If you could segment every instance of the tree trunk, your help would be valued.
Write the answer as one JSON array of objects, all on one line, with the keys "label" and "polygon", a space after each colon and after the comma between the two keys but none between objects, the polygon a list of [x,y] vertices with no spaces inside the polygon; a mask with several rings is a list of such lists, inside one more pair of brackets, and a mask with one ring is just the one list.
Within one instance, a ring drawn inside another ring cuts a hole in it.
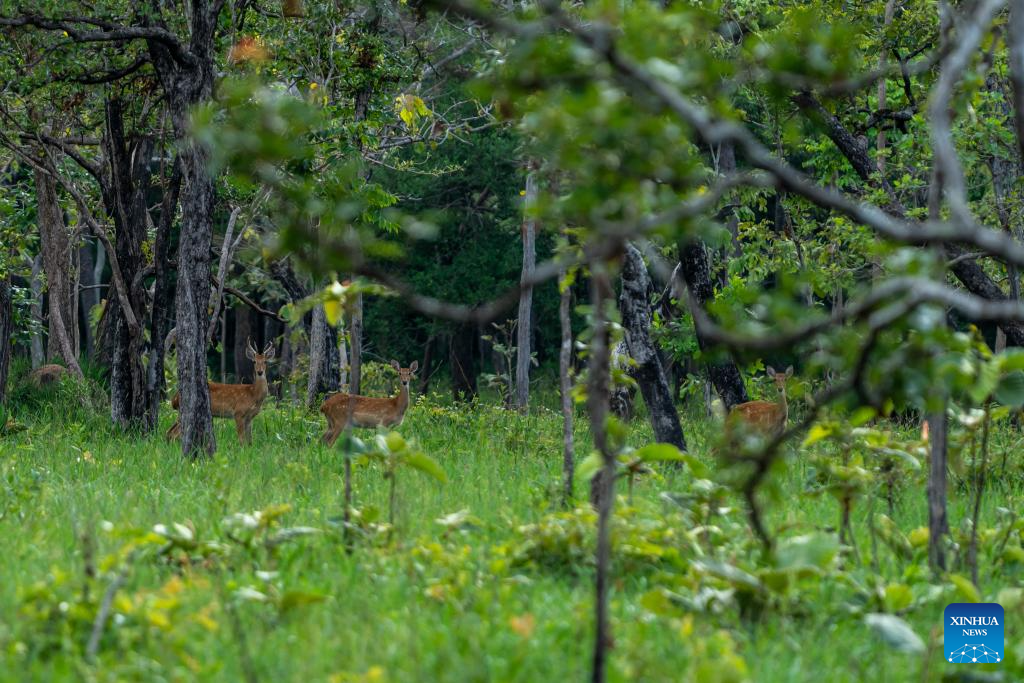
[{"label": "tree trunk", "polygon": [[563,418],[563,507],[569,507],[573,498],[574,468],[574,438],[573,427],[574,417],[572,391],[572,381],[570,375],[572,356],[571,297],[571,288],[562,284],[566,275],[563,267],[558,279],[560,290],[559,316],[561,332],[561,341],[559,353],[559,378],[562,414]]},{"label": "tree trunk", "polygon": [[75,281],[71,259],[72,246],[57,195],[56,182],[52,176],[41,170],[35,170],[37,213],[41,240],[42,262],[47,281],[48,327],[47,358],[60,358],[72,373],[81,378],[82,372],[75,353],[73,335],[77,325],[73,302],[73,289]]},{"label": "tree trunk", "polygon": [[[531,362],[532,320],[532,308],[533,286],[523,286],[520,293],[517,329],[517,352],[515,381],[516,395],[516,406],[521,413],[527,413],[529,404],[529,379]],[[523,221],[521,233],[523,242],[523,255],[521,277],[521,283],[527,283],[532,277],[536,263],[536,220],[531,213],[537,201],[537,186],[535,165],[531,162],[526,178],[524,210],[526,214]]]},{"label": "tree trunk", "polygon": [[[115,258],[127,290],[128,304],[136,321],[145,320],[145,298],[140,281],[136,284],[137,276],[143,267],[142,245],[146,239],[148,212],[146,201],[149,187],[150,165],[155,144],[151,138],[140,138],[130,150],[124,132],[122,106],[120,100],[112,99],[106,102],[106,127],[103,144],[107,164],[108,180],[104,188],[104,199],[115,228]],[[142,363],[143,330],[140,326],[133,330],[129,324],[127,315],[112,284],[108,298],[109,312],[114,330],[110,380],[112,421],[122,430],[136,430],[144,427],[146,407],[144,369]]]},{"label": "tree trunk", "polygon": [[[715,298],[707,249],[701,241],[695,239],[680,244],[678,248],[681,267],[679,271],[697,304],[706,309],[708,304]],[[708,363],[708,371],[711,381],[728,410],[738,404],[749,401],[742,377],[735,363],[730,359]],[[697,335],[698,345],[702,352],[707,352],[711,345],[698,330]]]},{"label": "tree trunk", "polygon": [[190,115],[193,107],[212,98],[215,67],[214,45],[219,15],[223,7],[221,0],[192,0],[189,12],[189,57],[184,61],[164,43],[155,39],[147,39],[150,59],[161,82],[175,135],[181,145],[180,157],[184,182],[182,197],[182,219],[178,255],[178,274],[176,294],[176,327],[178,384],[180,399],[179,414],[182,453],[188,457],[214,453],[216,449],[207,383],[207,335],[209,327],[210,275],[210,250],[212,241],[215,194],[214,180],[209,173],[207,154],[201,146],[189,138]]},{"label": "tree trunk", "polygon": [[248,340],[252,337],[253,331],[252,327],[253,313],[247,306],[241,305],[234,308],[234,320],[233,369],[236,382],[243,382],[242,378],[252,376],[253,370],[253,363],[248,358],[246,354]]},{"label": "tree trunk", "polygon": [[361,389],[362,344],[363,328],[363,299],[362,294],[357,294],[353,303],[351,315],[350,332],[349,331],[351,351],[349,359],[349,391],[353,394],[359,394]]},{"label": "tree trunk", "polygon": [[[317,305],[313,311],[310,338],[310,371],[307,385],[306,402],[307,407],[312,407],[322,395],[339,391],[339,353],[337,343],[337,331],[327,321],[323,306]],[[355,389],[350,386],[350,392],[355,394]]]},{"label": "tree trunk", "polygon": [[947,416],[944,410],[928,415],[930,449],[931,453],[927,491],[929,514],[929,562],[936,571],[945,571],[946,563],[943,545],[945,536],[949,531],[947,515],[947,465],[948,457]]},{"label": "tree trunk", "polygon": [[88,357],[92,356],[94,344],[94,337],[90,314],[94,306],[98,305],[100,298],[99,282],[95,281],[95,244],[84,240],[78,251],[79,257],[79,285],[81,289],[79,297],[79,306],[80,326],[84,333],[84,355]]},{"label": "tree trunk", "polygon": [[602,468],[593,480],[591,497],[598,510],[595,591],[595,636],[592,661],[591,683],[605,683],[607,671],[607,654],[612,638],[608,606],[608,595],[611,554],[610,525],[614,502],[614,490],[616,455],[607,437],[610,373],[609,324],[606,318],[605,305],[614,295],[606,263],[591,263],[591,297],[593,308],[593,335],[590,345],[587,403],[595,449],[602,455]]},{"label": "tree trunk", "polygon": [[[12,350],[13,322],[13,307],[11,281],[9,272],[0,281],[0,405],[6,403],[7,395],[7,386]],[[4,425],[0,423],[0,430]]]},{"label": "tree trunk", "polygon": [[618,301],[625,333],[624,337],[630,355],[636,364],[633,372],[648,409],[649,417],[656,440],[663,443],[669,443],[684,451],[687,447],[667,378],[650,334],[652,319],[650,304],[652,285],[643,257],[634,246],[627,244],[622,266],[622,290]]},{"label": "tree trunk", "polygon": [[145,431],[153,431],[158,427],[160,405],[165,389],[164,361],[166,352],[165,341],[171,328],[172,297],[175,288],[170,261],[172,250],[172,232],[182,181],[182,171],[180,162],[176,157],[169,183],[161,203],[160,216],[154,243],[154,288],[150,326],[150,352],[146,375],[146,401]]},{"label": "tree trunk", "polygon": [[30,311],[34,326],[30,338],[30,353],[32,369],[39,369],[46,361],[46,357],[44,352],[42,335],[40,331],[43,321],[43,299],[42,268],[42,255],[37,255],[33,261],[31,281],[32,298]]},{"label": "tree trunk", "polygon": [[459,326],[453,331],[450,343],[449,360],[452,377],[453,400],[468,402],[473,400],[477,395],[477,378],[474,358],[476,342],[478,335],[476,326],[470,323],[466,323]]}]

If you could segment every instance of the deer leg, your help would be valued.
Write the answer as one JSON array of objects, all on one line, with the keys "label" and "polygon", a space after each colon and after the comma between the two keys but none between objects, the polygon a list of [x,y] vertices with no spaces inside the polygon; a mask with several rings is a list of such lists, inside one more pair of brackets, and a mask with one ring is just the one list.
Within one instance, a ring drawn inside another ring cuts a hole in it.
[{"label": "deer leg", "polygon": [[246,428],[244,415],[235,415],[236,429],[240,445],[247,445],[246,436]]},{"label": "deer leg", "polygon": [[255,416],[252,416],[247,419],[245,423],[245,428],[246,442],[250,444],[252,443],[252,421]]}]

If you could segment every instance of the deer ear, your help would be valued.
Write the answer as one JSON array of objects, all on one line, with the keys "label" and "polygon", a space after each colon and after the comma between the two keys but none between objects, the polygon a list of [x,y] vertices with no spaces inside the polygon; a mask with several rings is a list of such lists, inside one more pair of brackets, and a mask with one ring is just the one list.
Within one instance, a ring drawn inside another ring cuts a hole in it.
[{"label": "deer ear", "polygon": [[773,376],[777,374],[773,367],[769,365],[766,369],[767,374]]},{"label": "deer ear", "polygon": [[276,353],[275,347],[274,347],[273,343],[269,343],[265,350],[263,354],[266,360],[271,360],[275,357]]},{"label": "deer ear", "polygon": [[246,351],[246,356],[248,360],[255,362],[255,353],[251,346],[247,346]]},{"label": "deer ear", "polygon": [[397,360],[392,360],[390,363],[391,367],[395,369],[396,371],[400,370],[400,365]]},{"label": "deer ear", "polygon": [[418,370],[418,361],[414,360],[409,366],[409,370],[414,373]]},{"label": "deer ear", "polygon": [[791,377],[793,374],[793,367],[791,364],[787,369],[785,374],[787,378]]}]

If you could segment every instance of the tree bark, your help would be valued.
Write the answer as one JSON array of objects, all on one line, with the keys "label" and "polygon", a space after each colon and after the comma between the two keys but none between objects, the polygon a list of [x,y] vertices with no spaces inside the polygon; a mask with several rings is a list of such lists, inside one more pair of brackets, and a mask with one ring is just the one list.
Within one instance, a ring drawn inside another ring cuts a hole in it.
[{"label": "tree bark", "polygon": [[158,427],[160,405],[165,389],[164,361],[166,352],[165,341],[171,328],[171,313],[175,286],[170,260],[172,249],[172,232],[182,181],[182,171],[180,163],[176,157],[173,167],[172,174],[161,203],[160,216],[154,243],[154,289],[150,325],[150,351],[146,374],[146,401],[145,430],[152,431]]},{"label": "tree bark", "polygon": [[40,330],[43,323],[43,286],[41,277],[42,273],[42,255],[37,255],[33,261],[31,283],[32,300],[30,310],[31,315],[34,325],[30,338],[30,354],[32,369],[39,369],[46,361],[42,336]]},{"label": "tree bark", "polygon": [[611,554],[610,525],[614,502],[614,491],[616,456],[607,436],[610,377],[609,323],[606,317],[605,305],[614,295],[606,263],[591,263],[591,298],[593,307],[594,331],[590,346],[587,403],[595,449],[602,455],[602,468],[593,480],[591,494],[592,500],[598,511],[595,590],[595,639],[593,649],[591,683],[605,683],[607,672],[607,654],[612,638],[608,606],[608,595]]},{"label": "tree bark", "polygon": [[234,318],[233,369],[236,382],[242,382],[244,377],[251,377],[253,372],[253,363],[247,357],[246,353],[248,340],[252,337],[253,330],[252,325],[254,314],[246,305],[234,307]]},{"label": "tree bark", "polygon": [[362,294],[357,294],[352,306],[350,328],[350,344],[351,350],[349,358],[349,381],[350,393],[359,395],[361,388],[362,348],[363,326],[363,299]]},{"label": "tree bark", "polygon": [[215,72],[214,42],[219,14],[223,7],[222,0],[192,0],[189,16],[189,59],[183,60],[164,43],[155,39],[147,39],[150,57],[164,90],[175,135],[182,144],[180,155],[183,177],[181,237],[179,241],[176,301],[177,322],[176,326],[178,383],[180,398],[181,450],[187,458],[214,453],[216,449],[207,383],[207,350],[206,337],[209,325],[208,305],[210,296],[210,249],[212,240],[215,193],[214,180],[208,171],[207,154],[198,143],[189,140],[190,113],[194,106],[211,99]]},{"label": "tree bark", "polygon": [[[714,288],[711,277],[711,271],[707,249],[701,241],[695,239],[678,244],[680,264],[679,271],[697,304],[704,308],[714,299]],[[749,401],[743,379],[734,361],[728,360],[708,363],[708,372],[712,383],[728,410],[738,404]],[[712,344],[697,330],[698,345],[702,352],[708,352]]]},{"label": "tree bark", "polygon": [[[515,383],[516,391],[516,406],[521,413],[527,413],[529,402],[529,381],[531,360],[532,322],[532,306],[533,290],[532,286],[525,286],[521,289],[518,312],[517,335],[517,350]],[[532,277],[536,263],[536,222],[531,212],[537,201],[537,186],[535,165],[531,163],[526,176],[525,199],[524,209],[526,213],[522,225],[523,255],[521,277],[521,283],[529,282]]]},{"label": "tree bark", "polygon": [[671,444],[682,450],[687,448],[668,381],[650,333],[652,322],[650,299],[653,289],[651,280],[641,254],[634,246],[627,244],[622,265],[622,289],[619,300],[619,306],[625,333],[624,338],[630,355],[636,364],[633,372],[648,409],[649,417],[655,437],[658,442]]},{"label": "tree bark", "polygon": [[931,454],[927,492],[929,511],[929,560],[933,569],[941,572],[946,570],[946,563],[943,542],[943,538],[949,531],[947,515],[947,466],[948,456],[947,417],[945,409],[928,416],[930,450]]},{"label": "tree bark", "polygon": [[475,362],[475,349],[478,332],[476,326],[471,323],[464,323],[453,330],[449,352],[449,361],[452,377],[453,398],[457,401],[470,402],[477,396],[477,380]]},{"label": "tree bark", "polygon": [[100,284],[95,278],[95,244],[84,240],[78,251],[80,264],[78,278],[81,291],[79,297],[79,306],[80,326],[84,333],[84,355],[88,357],[92,356],[94,345],[94,331],[90,322],[90,313],[100,300]]},{"label": "tree bark", "polygon": [[77,359],[72,336],[77,325],[77,319],[73,303],[73,289],[75,281],[71,259],[72,246],[59,202],[54,178],[38,168],[35,172],[38,222],[41,240],[42,262],[47,281],[48,325],[47,357],[51,359],[59,357],[73,374],[81,378],[82,372]]},{"label": "tree bark", "polygon": [[[142,246],[146,239],[148,212],[146,201],[149,187],[150,166],[154,145],[152,138],[142,137],[129,149],[124,130],[122,103],[116,99],[109,99],[105,106],[106,126],[103,144],[107,167],[107,180],[104,184],[104,200],[116,230],[114,239],[116,265],[127,288],[128,303],[135,321],[145,320],[145,296],[137,276],[143,267]],[[110,380],[112,421],[122,430],[144,429],[146,407],[144,370],[142,362],[143,329],[139,326],[133,329],[112,285],[109,300],[113,339]]]},{"label": "tree bark", "polygon": [[[12,352],[13,320],[13,307],[11,281],[9,273],[0,279],[0,405],[5,404],[7,397],[7,383]],[[1,429],[4,424],[0,424]]]},{"label": "tree bark", "polygon": [[572,332],[570,312],[571,308],[571,288],[562,284],[566,276],[564,268],[560,271],[558,279],[560,290],[559,316],[561,333],[561,340],[559,354],[559,377],[561,404],[563,420],[563,507],[569,507],[573,498],[574,468],[574,436],[573,427],[574,417],[572,391],[572,381],[570,375],[572,356]]}]

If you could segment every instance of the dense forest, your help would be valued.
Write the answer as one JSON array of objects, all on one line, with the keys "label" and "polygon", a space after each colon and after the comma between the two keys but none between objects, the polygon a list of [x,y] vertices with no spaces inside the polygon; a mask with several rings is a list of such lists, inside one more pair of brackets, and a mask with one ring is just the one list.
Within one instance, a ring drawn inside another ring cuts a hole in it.
[{"label": "dense forest", "polygon": [[[1024,0],[568,2],[197,0],[0,2],[0,576],[0,680],[387,680],[1008,681],[1024,677],[1024,484],[1020,423],[1024,399]],[[952,641],[944,608],[1000,612],[999,640]]]}]

